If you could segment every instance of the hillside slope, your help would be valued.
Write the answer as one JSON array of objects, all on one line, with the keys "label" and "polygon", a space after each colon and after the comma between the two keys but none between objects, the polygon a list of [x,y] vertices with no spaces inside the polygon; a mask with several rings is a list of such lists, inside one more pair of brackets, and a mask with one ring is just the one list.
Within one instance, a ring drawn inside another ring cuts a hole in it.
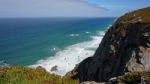
[{"label": "hillside slope", "polygon": [[43,68],[39,67],[36,69],[31,68],[27,67],[11,66],[6,67],[0,68],[0,84],[78,84],[78,81],[67,78],[66,77],[62,77],[57,75],[51,74],[47,72]]}]

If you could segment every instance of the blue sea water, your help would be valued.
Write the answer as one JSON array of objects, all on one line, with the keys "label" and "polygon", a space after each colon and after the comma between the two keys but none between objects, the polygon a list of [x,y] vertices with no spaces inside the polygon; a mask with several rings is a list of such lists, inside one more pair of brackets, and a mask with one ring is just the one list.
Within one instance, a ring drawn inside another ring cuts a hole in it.
[{"label": "blue sea water", "polygon": [[[83,44],[82,43],[91,41],[93,40],[92,36],[98,36],[100,32],[104,32],[109,25],[113,22],[115,18],[5,18],[1,18],[0,21],[0,61],[6,61],[6,63],[11,64],[26,66],[36,64],[39,60],[43,59],[45,60],[51,57],[58,56],[58,53],[64,54],[64,50],[68,49],[70,45],[71,46],[81,43],[80,48]],[[67,55],[67,52],[65,51],[65,55]],[[70,50],[68,53],[72,54]],[[92,49],[92,47],[88,49]],[[93,51],[95,50],[94,48]]]}]

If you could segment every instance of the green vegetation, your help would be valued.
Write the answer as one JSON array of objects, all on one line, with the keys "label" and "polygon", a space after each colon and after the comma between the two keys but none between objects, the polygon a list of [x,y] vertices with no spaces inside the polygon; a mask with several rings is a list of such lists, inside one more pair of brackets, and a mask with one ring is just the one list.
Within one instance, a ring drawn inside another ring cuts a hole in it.
[{"label": "green vegetation", "polygon": [[121,17],[119,18],[118,19],[114,25],[115,29],[114,27],[115,30],[113,31],[117,34],[119,34],[119,36],[124,37],[126,36],[127,29],[125,29],[129,27],[127,26],[131,26],[128,24],[150,24],[150,7],[148,7],[146,8],[141,9],[131,12],[127,13]]},{"label": "green vegetation", "polygon": [[15,66],[11,66],[11,67],[4,68],[0,68],[0,84],[78,84],[78,81],[70,79],[65,77],[61,77],[57,75],[51,74],[45,71],[44,69],[40,68],[35,69],[26,67]]},{"label": "green vegetation", "polygon": [[141,82],[141,77],[143,77],[146,81],[150,81],[150,72],[131,72],[133,73],[129,73],[120,78],[119,80],[121,83],[130,84],[137,84]]},{"label": "green vegetation", "polygon": [[122,19],[118,21],[121,23],[128,23],[126,24],[131,23],[150,23],[150,18],[149,20],[150,16],[150,7],[146,8],[145,8],[135,11],[131,12],[126,14],[119,19]]}]

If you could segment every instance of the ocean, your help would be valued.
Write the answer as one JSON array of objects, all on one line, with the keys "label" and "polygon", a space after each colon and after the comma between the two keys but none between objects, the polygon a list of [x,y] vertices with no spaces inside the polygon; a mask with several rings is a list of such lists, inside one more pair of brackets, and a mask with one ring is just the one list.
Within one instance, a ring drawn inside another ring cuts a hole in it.
[{"label": "ocean", "polygon": [[[1,18],[0,21],[0,63],[4,62],[8,64],[15,65],[34,67],[42,66],[44,68],[48,71],[51,72],[61,75],[63,75],[70,70],[73,69],[76,64],[80,62],[84,59],[93,55],[108,27],[112,24],[115,19],[116,18]],[[51,71],[51,68],[55,66],[57,66],[57,71]]]}]

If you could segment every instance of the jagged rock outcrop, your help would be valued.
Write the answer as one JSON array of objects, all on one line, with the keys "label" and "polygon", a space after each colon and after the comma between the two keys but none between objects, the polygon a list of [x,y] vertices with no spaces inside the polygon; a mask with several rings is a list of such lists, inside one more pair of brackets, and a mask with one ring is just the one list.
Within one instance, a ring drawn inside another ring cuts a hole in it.
[{"label": "jagged rock outcrop", "polygon": [[133,72],[150,71],[150,7],[142,9],[132,12],[128,13],[118,19],[113,25],[106,33],[103,39],[95,53],[93,57],[90,57],[81,62],[74,70],[70,72],[70,73],[74,74],[70,76],[73,78],[79,78],[80,82],[87,81],[95,81],[97,82],[108,81],[110,78],[115,77],[122,75],[126,72]]}]

